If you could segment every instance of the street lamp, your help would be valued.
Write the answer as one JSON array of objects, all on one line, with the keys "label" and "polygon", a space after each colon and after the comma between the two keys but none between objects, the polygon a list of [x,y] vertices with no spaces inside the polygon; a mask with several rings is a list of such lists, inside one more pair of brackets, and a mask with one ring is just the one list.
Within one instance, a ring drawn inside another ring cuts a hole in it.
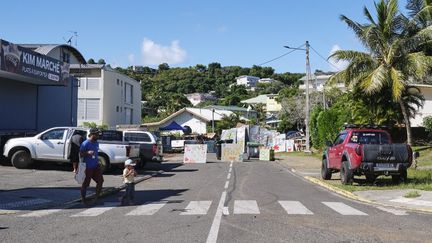
[{"label": "street lamp", "polygon": [[309,56],[309,50],[310,46],[308,41],[307,40],[305,45],[306,49],[300,48],[292,48],[288,46],[284,46],[285,48],[295,50],[299,50],[306,51],[306,101],[306,116],[305,120],[306,134],[306,144],[305,153],[310,153],[310,141],[309,120],[310,107],[309,96],[309,81],[311,77],[310,63]]}]

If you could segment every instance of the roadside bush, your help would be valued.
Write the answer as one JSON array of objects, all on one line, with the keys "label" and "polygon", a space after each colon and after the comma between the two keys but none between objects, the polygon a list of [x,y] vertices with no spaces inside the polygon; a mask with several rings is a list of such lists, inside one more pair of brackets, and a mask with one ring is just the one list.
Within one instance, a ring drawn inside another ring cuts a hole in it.
[{"label": "roadside bush", "polygon": [[325,142],[328,141],[333,141],[341,129],[344,123],[341,118],[342,117],[338,117],[342,114],[338,109],[332,108],[321,112],[318,116],[317,121],[318,129],[317,131],[320,143],[318,148],[322,148],[325,146]]},{"label": "roadside bush", "polygon": [[310,120],[309,124],[310,130],[310,134],[312,146],[315,148],[319,148],[325,142],[321,141],[321,140],[318,134],[318,117],[321,112],[323,112],[323,108],[320,106],[316,106],[312,111],[310,115]]}]

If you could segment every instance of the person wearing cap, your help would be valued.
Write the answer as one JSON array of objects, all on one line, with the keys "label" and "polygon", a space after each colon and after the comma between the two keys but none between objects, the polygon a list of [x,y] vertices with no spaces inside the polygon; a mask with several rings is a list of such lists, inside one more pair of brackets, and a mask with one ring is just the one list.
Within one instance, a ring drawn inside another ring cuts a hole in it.
[{"label": "person wearing cap", "polygon": [[125,193],[121,199],[121,205],[127,205],[125,204],[133,205],[134,196],[135,190],[134,178],[137,174],[134,167],[136,165],[133,160],[129,159],[125,161],[125,168],[123,171],[123,180],[125,184],[125,189],[126,189]]},{"label": "person wearing cap", "polygon": [[86,164],[86,170],[85,172],[86,176],[84,181],[81,187],[81,199],[84,204],[87,204],[86,199],[86,192],[92,178],[96,183],[96,195],[94,199],[93,203],[96,203],[98,199],[101,192],[104,179],[103,178],[102,171],[99,165],[98,158],[99,143],[97,141],[100,133],[99,129],[93,128],[89,132],[88,139],[81,144],[80,149],[80,155],[83,159]]}]

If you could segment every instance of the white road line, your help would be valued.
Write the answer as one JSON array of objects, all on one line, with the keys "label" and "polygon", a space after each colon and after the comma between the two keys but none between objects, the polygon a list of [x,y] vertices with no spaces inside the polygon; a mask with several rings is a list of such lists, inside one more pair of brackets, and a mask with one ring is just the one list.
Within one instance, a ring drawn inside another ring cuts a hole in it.
[{"label": "white road line", "polygon": [[41,217],[46,216],[60,211],[63,209],[47,209],[45,210],[38,210],[25,214],[18,216],[21,217]]},{"label": "white road line", "polygon": [[216,243],[220,226],[222,214],[223,213],[224,203],[226,199],[226,196],[227,192],[225,191],[223,191],[218,205],[217,210],[212,223],[208,237],[206,241],[208,243]]},{"label": "white road line", "polygon": [[278,201],[279,203],[285,210],[288,214],[294,214],[309,215],[313,215],[313,212],[308,209],[301,203],[297,201]]},{"label": "white road line", "polygon": [[232,167],[230,167],[229,172],[230,174],[232,171]]},{"label": "white road line", "polygon": [[224,189],[228,189],[229,183],[229,181],[226,181],[224,188]]},{"label": "white road line", "polygon": [[114,208],[116,207],[114,206],[118,206],[119,203],[104,203],[104,205],[100,207],[96,207],[85,210],[77,214],[72,215],[71,217],[92,217],[100,215]]},{"label": "white road line", "polygon": [[235,200],[234,203],[234,214],[260,214],[260,212],[256,201],[254,200]]},{"label": "white road line", "polygon": [[229,173],[227,177],[227,180],[229,180],[231,176],[231,173]]},{"label": "white road line", "polygon": [[180,215],[206,215],[211,205],[212,201],[191,201],[185,209],[185,212],[180,213]]},{"label": "white road line", "polygon": [[324,204],[342,215],[367,215],[367,214],[354,208],[347,205],[343,203],[339,202],[321,202]]},{"label": "white road line", "polygon": [[391,208],[389,208],[378,206],[377,208],[383,211],[399,216],[409,215],[406,211],[402,210],[395,209]]},{"label": "white road line", "polygon": [[148,215],[152,215],[159,211],[162,207],[166,205],[166,203],[149,203],[142,205],[137,207],[137,208],[126,214],[128,216],[135,216]]},{"label": "white road line", "polygon": [[223,215],[229,215],[229,208],[228,207],[224,207],[223,210]]}]

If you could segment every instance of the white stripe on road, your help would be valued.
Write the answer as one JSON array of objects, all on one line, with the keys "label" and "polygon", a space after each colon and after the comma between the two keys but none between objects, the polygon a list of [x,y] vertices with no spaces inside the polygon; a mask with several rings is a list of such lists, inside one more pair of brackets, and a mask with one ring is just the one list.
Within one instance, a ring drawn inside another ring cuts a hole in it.
[{"label": "white stripe on road", "polygon": [[48,209],[44,210],[39,210],[35,211],[22,215],[18,216],[21,217],[41,217],[45,216],[61,211],[61,209]]},{"label": "white stripe on road", "polygon": [[279,203],[285,210],[288,214],[296,214],[307,215],[311,215],[314,213],[309,210],[301,203],[297,201],[278,201]]},{"label": "white stripe on road", "polygon": [[229,172],[230,174],[232,171],[232,167],[230,167]]},{"label": "white stripe on road", "polygon": [[100,215],[114,208],[116,207],[114,206],[118,206],[118,203],[104,203],[104,205],[100,207],[96,207],[85,210],[77,214],[72,215],[71,217],[92,217]]},{"label": "white stripe on road", "polygon": [[226,191],[223,191],[219,202],[215,216],[213,221],[212,224],[208,237],[206,241],[208,243],[216,243],[220,226],[222,214],[224,209],[224,203],[226,199]]},{"label": "white stripe on road", "polygon": [[185,212],[180,213],[180,215],[205,215],[209,209],[211,205],[212,201],[191,201],[185,209]]},{"label": "white stripe on road", "polygon": [[231,176],[231,173],[229,173],[227,177],[227,180],[229,180]]},{"label": "white stripe on road", "polygon": [[391,208],[389,208],[378,206],[377,208],[381,210],[395,215],[400,216],[408,215],[408,213],[406,211],[402,210],[395,209]]},{"label": "white stripe on road", "polygon": [[321,202],[324,204],[342,215],[367,215],[367,214],[354,208],[347,205],[343,203],[339,202]]},{"label": "white stripe on road", "polygon": [[229,183],[229,181],[226,181],[224,188],[224,189],[228,189]]},{"label": "white stripe on road", "polygon": [[127,214],[125,215],[129,216],[133,216],[148,215],[152,215],[159,211],[166,203],[150,203],[146,204],[139,206],[138,207]]},{"label": "white stripe on road", "polygon": [[254,200],[235,200],[234,203],[234,214],[260,214],[260,212],[256,201]]}]

